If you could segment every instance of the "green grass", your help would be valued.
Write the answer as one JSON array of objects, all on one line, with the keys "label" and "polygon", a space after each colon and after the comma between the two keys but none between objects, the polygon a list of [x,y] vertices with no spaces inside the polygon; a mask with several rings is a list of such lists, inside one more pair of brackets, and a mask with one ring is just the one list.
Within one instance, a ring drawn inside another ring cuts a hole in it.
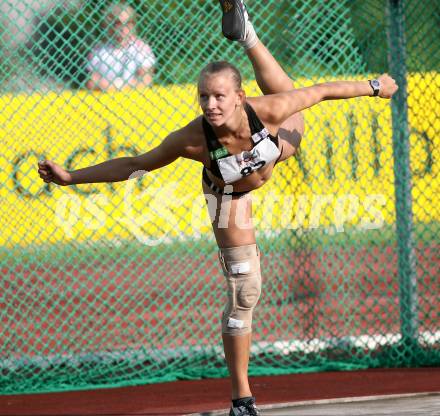
[{"label": "green grass", "polygon": [[[70,241],[66,243],[48,244],[38,246],[26,247],[17,246],[10,248],[0,247],[0,266],[12,266],[32,263],[37,264],[65,264],[67,259],[80,261],[84,263],[101,260],[105,262],[109,257],[116,259],[120,257],[134,258],[141,257],[146,259],[150,258],[175,258],[191,256],[208,256],[217,250],[214,238],[208,237],[198,239],[176,240],[172,242],[152,247],[144,245],[136,241],[115,242],[103,240],[95,243],[78,243]],[[277,234],[271,236],[260,233],[257,237],[258,244],[265,253],[275,250],[289,250],[293,251],[330,249],[339,247],[343,247],[348,250],[352,247],[358,249],[363,247],[392,246],[396,244],[396,236],[395,225],[387,225],[379,229],[366,231],[355,227],[351,228],[345,227],[345,232],[337,233],[325,228],[321,228],[313,230],[284,230]],[[434,222],[428,224],[420,223],[414,225],[414,236],[416,244],[429,244],[439,240],[440,230],[440,223]]]}]

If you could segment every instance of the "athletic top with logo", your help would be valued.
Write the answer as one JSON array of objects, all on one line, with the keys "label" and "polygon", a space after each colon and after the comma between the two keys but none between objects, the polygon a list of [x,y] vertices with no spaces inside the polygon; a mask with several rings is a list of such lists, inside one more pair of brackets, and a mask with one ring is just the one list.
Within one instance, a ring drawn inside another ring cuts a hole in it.
[{"label": "athletic top with logo", "polygon": [[210,170],[212,174],[221,179],[227,184],[233,183],[251,174],[271,162],[278,159],[281,153],[278,147],[278,137],[273,137],[264,126],[251,106],[247,102],[244,107],[248,118],[252,139],[254,146],[250,151],[244,151],[238,154],[231,155],[228,151],[219,141],[211,125],[203,118],[202,123],[211,161]]}]

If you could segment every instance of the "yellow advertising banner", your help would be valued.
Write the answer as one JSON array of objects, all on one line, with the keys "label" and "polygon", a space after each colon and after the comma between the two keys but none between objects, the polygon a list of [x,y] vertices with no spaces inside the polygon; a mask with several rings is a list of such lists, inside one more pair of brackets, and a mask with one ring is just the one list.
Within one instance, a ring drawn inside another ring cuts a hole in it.
[{"label": "yellow advertising banner", "polygon": [[[56,243],[68,239],[83,241],[137,239],[146,243],[156,243],[178,238],[197,238],[209,231],[210,227],[201,186],[201,164],[191,161],[179,160],[169,166],[138,179],[116,184],[99,184],[64,187],[44,184],[37,175],[37,160],[50,159],[69,169],[75,169],[116,157],[134,155],[146,152],[159,144],[167,134],[183,126],[199,114],[195,85],[155,87],[145,91],[124,91],[106,94],[82,91],[26,95],[7,95],[0,97],[0,171],[1,225],[0,244],[4,246]],[[366,97],[352,100],[325,102],[305,112],[306,130],[298,156],[277,166],[270,182],[253,194],[255,226],[262,231],[326,227],[342,233],[347,225],[368,228],[377,228],[394,222],[395,208],[391,110],[390,101]],[[440,221],[439,196],[440,102],[440,76],[433,73],[429,87],[421,85],[428,78],[414,74],[409,79],[409,113],[414,221],[419,222]],[[255,82],[246,85],[246,91],[256,91]],[[414,91],[426,91],[425,96],[410,94],[416,84]]]}]

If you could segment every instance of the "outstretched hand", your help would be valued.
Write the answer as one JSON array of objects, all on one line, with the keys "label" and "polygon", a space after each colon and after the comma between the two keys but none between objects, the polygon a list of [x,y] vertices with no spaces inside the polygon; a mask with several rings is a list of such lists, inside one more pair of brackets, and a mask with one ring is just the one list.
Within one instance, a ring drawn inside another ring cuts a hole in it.
[{"label": "outstretched hand", "polygon": [[398,89],[399,88],[395,81],[392,77],[385,73],[381,75],[378,79],[379,83],[380,81],[380,86],[379,97],[388,99],[392,97],[393,95]]},{"label": "outstretched hand", "polygon": [[45,160],[38,162],[38,172],[41,178],[47,183],[53,182],[53,183],[64,186],[70,184],[72,180],[71,174],[52,161]]}]

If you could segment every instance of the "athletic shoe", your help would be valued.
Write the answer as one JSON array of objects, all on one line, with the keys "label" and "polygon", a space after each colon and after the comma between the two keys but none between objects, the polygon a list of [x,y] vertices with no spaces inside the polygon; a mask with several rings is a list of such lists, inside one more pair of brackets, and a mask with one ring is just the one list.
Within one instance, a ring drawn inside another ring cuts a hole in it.
[{"label": "athletic shoe", "polygon": [[256,406],[254,397],[245,404],[237,407],[231,407],[230,411],[229,416],[259,416],[260,414],[258,409]]},{"label": "athletic shoe", "polygon": [[246,34],[246,24],[249,18],[246,8],[244,4],[243,0],[219,0],[222,7],[223,14],[222,19],[222,29],[223,35],[227,38],[231,40],[237,40],[241,41],[245,40]]}]

